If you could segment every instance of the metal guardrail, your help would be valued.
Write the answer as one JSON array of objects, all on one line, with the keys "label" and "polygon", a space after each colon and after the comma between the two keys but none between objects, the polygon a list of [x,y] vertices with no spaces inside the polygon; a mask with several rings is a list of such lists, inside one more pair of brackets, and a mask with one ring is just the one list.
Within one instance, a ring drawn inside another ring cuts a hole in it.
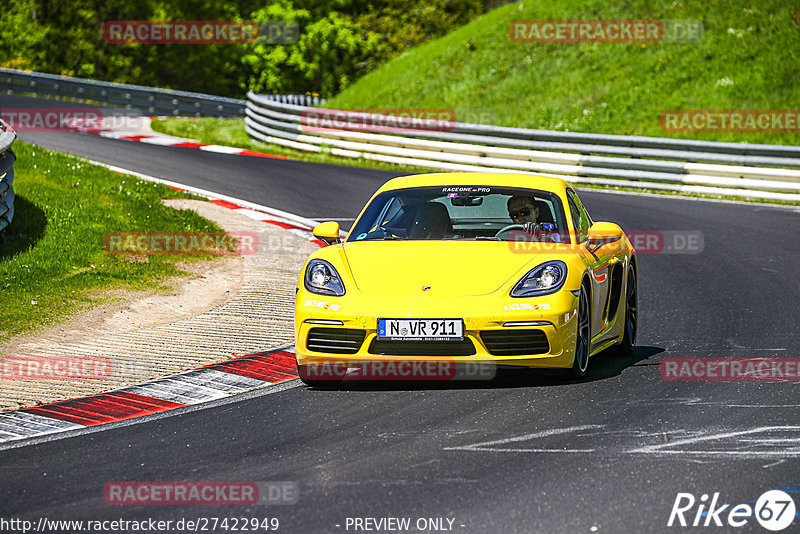
[{"label": "metal guardrail", "polygon": [[[800,147],[794,146],[712,142],[663,138],[549,131],[452,122],[446,130],[404,129],[401,136],[351,129],[309,128],[301,123],[303,113],[326,100],[306,95],[258,95],[249,91],[246,101],[201,94],[0,68],[0,91],[56,96],[120,106],[150,115],[245,116],[245,127],[249,135],[260,140],[309,151],[329,150],[336,155],[447,170],[545,173],[564,176],[573,182],[648,188],[771,199],[800,200]],[[369,115],[343,111],[352,117]],[[13,214],[13,207],[5,212]]]},{"label": "metal guardrail", "polygon": [[[800,170],[773,167],[800,167],[800,147],[792,146],[710,142],[690,140],[535,130],[452,122],[445,131],[421,128],[401,130],[402,136],[360,130],[356,127],[344,129],[309,127],[310,121],[303,119],[310,112],[325,114],[325,110],[278,102],[266,96],[249,92],[245,114],[245,127],[249,135],[260,140],[308,151],[328,150],[335,155],[448,170],[546,173],[565,177],[573,182],[648,188],[769,199],[800,201]],[[339,111],[354,124],[377,116],[348,111]],[[385,124],[392,119],[396,125],[402,118],[378,115],[377,119]]]},{"label": "metal guardrail", "polygon": [[311,95],[279,94],[271,94],[269,95],[259,95],[262,97],[274,102],[282,103],[301,106],[315,106],[326,103],[326,99],[317,96]]},{"label": "metal guardrail", "polygon": [[241,116],[244,111],[245,102],[241,100],[204,94],[134,85],[106,82],[5,68],[0,68],[0,91],[73,98],[84,101],[95,101],[103,104],[114,105],[128,109],[136,109],[147,115],[202,116]]},{"label": "metal guardrail", "polygon": [[[116,105],[129,110],[137,110],[146,115],[199,116],[215,116],[219,117],[240,116],[244,114],[245,104],[244,100],[190,92],[156,88],[145,86],[107,82],[64,76],[5,68],[0,68],[0,91],[72,98],[84,101],[93,101],[108,105]],[[264,96],[277,102],[305,106],[320,105],[326,101],[318,96],[285,94]]]},{"label": "metal guardrail", "polygon": [[15,155],[11,147],[16,138],[15,131],[0,119],[0,233],[11,223],[14,213],[14,193],[13,186],[14,172],[13,165],[15,161]]}]

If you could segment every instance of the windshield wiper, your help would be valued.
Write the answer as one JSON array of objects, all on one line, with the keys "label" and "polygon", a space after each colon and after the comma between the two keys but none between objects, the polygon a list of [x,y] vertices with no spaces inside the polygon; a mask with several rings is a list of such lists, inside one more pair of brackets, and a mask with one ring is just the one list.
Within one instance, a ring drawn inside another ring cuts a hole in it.
[{"label": "windshield wiper", "polygon": [[493,236],[477,236],[476,235],[475,240],[490,240],[499,241],[501,240],[497,237]]}]

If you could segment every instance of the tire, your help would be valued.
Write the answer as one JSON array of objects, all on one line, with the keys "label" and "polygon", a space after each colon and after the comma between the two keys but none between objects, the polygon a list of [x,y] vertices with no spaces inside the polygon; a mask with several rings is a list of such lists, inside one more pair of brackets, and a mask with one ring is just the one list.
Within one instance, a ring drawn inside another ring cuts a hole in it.
[{"label": "tire", "polygon": [[311,366],[297,364],[298,375],[300,379],[305,385],[322,389],[327,389],[338,388],[342,382],[342,378],[337,378],[332,376],[329,378],[320,379],[315,377],[316,373],[310,371]]},{"label": "tire", "polygon": [[586,374],[588,364],[590,349],[590,314],[589,295],[583,284],[580,289],[578,312],[578,323],[576,335],[576,344],[574,361],[572,366],[569,371],[569,375],[574,378],[583,378]]},{"label": "tire", "polygon": [[632,264],[629,268],[625,294],[625,319],[621,343],[617,346],[616,353],[621,356],[626,357],[630,357],[633,355],[638,328],[638,284],[635,267]]}]

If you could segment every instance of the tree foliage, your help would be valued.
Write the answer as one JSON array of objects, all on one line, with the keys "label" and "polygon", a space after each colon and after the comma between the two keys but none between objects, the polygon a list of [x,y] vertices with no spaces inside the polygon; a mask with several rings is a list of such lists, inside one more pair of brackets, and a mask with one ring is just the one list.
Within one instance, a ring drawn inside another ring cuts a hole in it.
[{"label": "tree foliage", "polygon": [[[247,89],[263,92],[314,92],[332,96],[387,60],[426,40],[441,36],[483,12],[485,4],[480,0],[268,0],[266,4],[256,0],[53,0],[14,0],[0,10],[0,66],[40,71],[109,81],[158,86],[241,98]],[[103,24],[117,20],[253,20],[261,23],[292,22],[299,26],[299,34],[293,42],[275,43],[190,45],[184,44],[110,44],[103,39]]]}]

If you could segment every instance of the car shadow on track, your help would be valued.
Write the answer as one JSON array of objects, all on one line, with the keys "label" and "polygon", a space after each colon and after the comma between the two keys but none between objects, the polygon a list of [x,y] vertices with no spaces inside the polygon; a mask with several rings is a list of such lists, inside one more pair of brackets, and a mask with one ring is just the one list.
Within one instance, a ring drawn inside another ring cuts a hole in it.
[{"label": "car shadow on track", "polygon": [[[400,380],[396,381],[380,380],[365,381],[361,380],[347,380],[330,388],[351,391],[379,391],[384,390],[397,391],[465,389],[496,389],[562,386],[572,384],[597,381],[620,375],[625,369],[634,366],[657,366],[657,363],[644,363],[649,358],[666,350],[664,348],[649,346],[637,346],[630,357],[619,356],[610,351],[604,351],[591,358],[586,375],[579,379],[571,378],[563,370],[545,369],[498,369],[494,377],[487,380],[455,380],[443,381],[421,380]],[[325,387],[315,387],[312,389],[330,389]]]},{"label": "car shadow on track", "polygon": [[665,348],[649,346],[636,346],[633,353],[630,357],[619,356],[611,350],[607,350],[598,354],[590,359],[586,375],[580,379],[564,379],[564,383],[577,383],[590,382],[609,378],[620,375],[624,369],[634,366],[658,366],[659,364],[655,362],[644,361],[655,355],[665,352]]}]

